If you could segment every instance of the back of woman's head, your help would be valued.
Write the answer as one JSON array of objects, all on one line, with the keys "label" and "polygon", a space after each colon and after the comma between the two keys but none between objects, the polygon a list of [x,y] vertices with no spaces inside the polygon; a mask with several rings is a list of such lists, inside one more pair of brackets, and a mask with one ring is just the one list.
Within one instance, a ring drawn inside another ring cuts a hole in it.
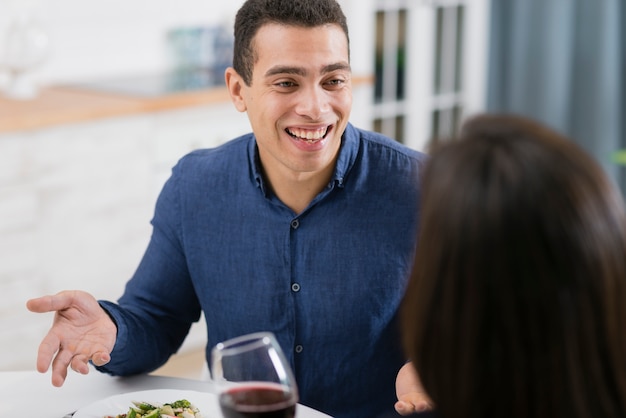
[{"label": "back of woman's head", "polygon": [[444,418],[465,417],[626,417],[626,219],[622,198],[597,164],[573,142],[532,121],[512,116],[482,115],[467,122],[460,137],[433,152],[422,178],[422,202],[419,238],[414,268],[403,306],[405,346],[413,359],[425,386]]}]

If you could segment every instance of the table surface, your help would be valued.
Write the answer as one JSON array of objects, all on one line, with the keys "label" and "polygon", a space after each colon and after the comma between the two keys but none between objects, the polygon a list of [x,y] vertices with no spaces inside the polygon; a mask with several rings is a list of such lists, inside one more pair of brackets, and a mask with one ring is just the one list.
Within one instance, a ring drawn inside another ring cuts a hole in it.
[{"label": "table surface", "polygon": [[[215,392],[213,385],[210,381],[193,380],[161,376],[143,375],[123,378],[109,376],[93,370],[87,375],[80,375],[70,371],[64,385],[59,388],[52,386],[50,379],[50,373],[42,374],[35,371],[10,371],[0,372],[0,392],[4,401],[0,413],[0,417],[32,416],[32,407],[37,408],[36,417],[41,418],[61,418],[65,415],[99,400],[115,395],[142,390],[169,389]],[[329,418],[329,416],[302,405],[298,405],[298,418]]]}]

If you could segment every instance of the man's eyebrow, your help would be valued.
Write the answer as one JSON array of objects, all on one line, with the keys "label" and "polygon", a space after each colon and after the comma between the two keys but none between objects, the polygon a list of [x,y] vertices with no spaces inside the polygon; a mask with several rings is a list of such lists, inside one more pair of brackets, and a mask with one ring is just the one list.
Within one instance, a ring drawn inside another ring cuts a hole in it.
[{"label": "man's eyebrow", "polygon": [[304,76],[308,73],[304,68],[299,67],[285,66],[274,66],[268,70],[265,74],[266,77],[275,76],[273,75],[290,74]]},{"label": "man's eyebrow", "polygon": [[322,73],[328,73],[339,70],[346,71],[351,71],[351,68],[349,64],[345,62],[337,62],[339,63],[330,64],[322,68]]},{"label": "man's eyebrow", "polygon": [[[265,77],[269,77],[277,75],[288,74],[303,76],[307,76],[308,72],[307,70],[301,67],[289,66],[274,66],[265,73]],[[339,62],[324,66],[321,70],[321,73],[324,74],[339,70],[344,70],[351,71],[351,68],[349,64],[345,62]]]}]

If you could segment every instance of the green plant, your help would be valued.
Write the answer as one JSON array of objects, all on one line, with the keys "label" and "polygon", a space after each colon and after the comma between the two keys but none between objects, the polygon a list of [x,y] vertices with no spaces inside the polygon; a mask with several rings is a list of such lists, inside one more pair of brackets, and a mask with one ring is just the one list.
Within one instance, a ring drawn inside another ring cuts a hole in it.
[{"label": "green plant", "polygon": [[617,151],[613,153],[611,158],[614,163],[621,165],[626,165],[626,149],[622,149]]}]

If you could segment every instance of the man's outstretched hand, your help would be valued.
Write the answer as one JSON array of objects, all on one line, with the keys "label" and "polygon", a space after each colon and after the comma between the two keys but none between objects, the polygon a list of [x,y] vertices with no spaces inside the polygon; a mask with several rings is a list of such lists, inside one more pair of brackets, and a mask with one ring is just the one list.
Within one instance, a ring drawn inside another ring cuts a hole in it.
[{"label": "man's outstretched hand", "polygon": [[55,312],[52,326],[40,344],[37,359],[37,370],[42,373],[46,372],[52,364],[52,384],[58,387],[62,386],[66,378],[68,367],[81,374],[87,374],[89,370],[89,360],[98,367],[104,365],[110,361],[110,355],[115,343],[117,331],[116,325],[91,294],[80,291],[63,291],[55,295],[45,296],[29,300],[26,305],[29,310],[36,313]]}]

